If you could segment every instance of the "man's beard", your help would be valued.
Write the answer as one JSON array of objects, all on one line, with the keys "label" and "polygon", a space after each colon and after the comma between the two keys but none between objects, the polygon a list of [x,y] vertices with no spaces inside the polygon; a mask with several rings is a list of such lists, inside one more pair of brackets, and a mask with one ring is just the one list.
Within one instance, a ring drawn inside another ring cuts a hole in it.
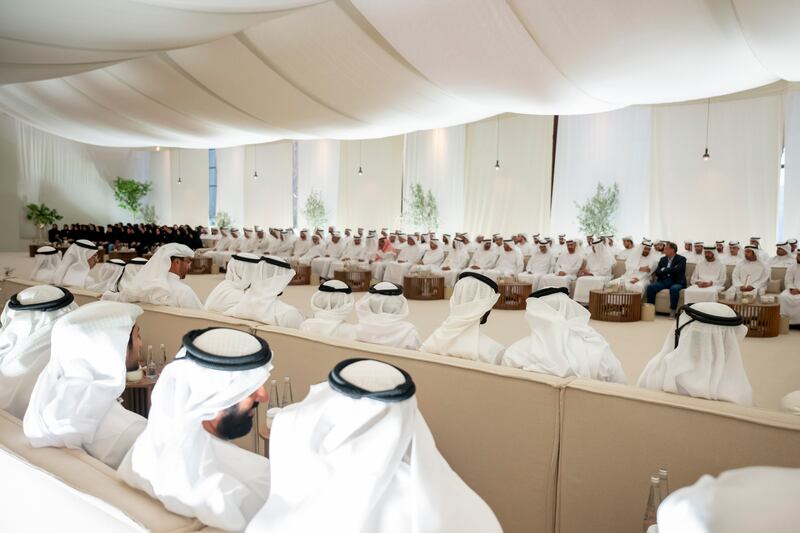
[{"label": "man's beard", "polygon": [[238,405],[232,406],[225,410],[223,416],[220,420],[217,426],[217,433],[220,438],[227,440],[231,440],[245,436],[250,432],[253,426],[253,415],[250,414],[251,409],[256,409],[257,413],[258,402],[254,402],[253,406],[243,413],[238,411]]}]

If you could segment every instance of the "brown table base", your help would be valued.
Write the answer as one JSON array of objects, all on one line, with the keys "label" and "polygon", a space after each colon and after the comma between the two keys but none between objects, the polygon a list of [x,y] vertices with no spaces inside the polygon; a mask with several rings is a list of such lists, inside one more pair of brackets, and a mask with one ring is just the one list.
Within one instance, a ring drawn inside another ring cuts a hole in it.
[{"label": "brown table base", "polygon": [[363,292],[368,290],[371,282],[371,270],[336,270],[334,273],[334,279],[342,281],[348,284],[353,292]]},{"label": "brown table base", "polygon": [[403,291],[406,298],[412,300],[431,300],[444,299],[444,276],[438,276],[424,277],[416,276],[404,276]]},{"label": "brown table base", "polygon": [[137,256],[137,251],[133,250],[129,251],[115,251],[109,252],[106,260],[116,259],[120,259],[126,262],[126,263]]},{"label": "brown table base", "polygon": [[748,328],[747,337],[773,337],[778,336],[780,327],[780,303],[769,304],[761,303],[744,303],[727,300],[720,300],[720,303],[727,305],[733,309],[742,316],[744,323]]},{"label": "brown table base", "polygon": [[189,273],[195,275],[208,274],[212,274],[212,259],[209,257],[201,256],[197,256],[193,258]]},{"label": "brown table base", "polygon": [[289,285],[309,285],[311,276],[311,269],[310,265],[301,265],[299,264],[294,267],[295,275]]},{"label": "brown table base", "polygon": [[601,290],[590,290],[589,310],[592,319],[604,321],[621,322],[632,322],[641,320],[642,302],[642,293],[631,291],[618,292]]},{"label": "brown table base", "polygon": [[144,378],[137,382],[127,382],[126,387],[121,396],[123,400],[122,404],[125,408],[146,418],[148,417],[151,404],[151,395],[153,387],[156,383],[156,379]]},{"label": "brown table base", "polygon": [[526,310],[526,301],[532,290],[532,284],[520,282],[512,282],[510,283],[498,283],[498,288],[500,295],[493,308],[497,309],[512,310]]}]

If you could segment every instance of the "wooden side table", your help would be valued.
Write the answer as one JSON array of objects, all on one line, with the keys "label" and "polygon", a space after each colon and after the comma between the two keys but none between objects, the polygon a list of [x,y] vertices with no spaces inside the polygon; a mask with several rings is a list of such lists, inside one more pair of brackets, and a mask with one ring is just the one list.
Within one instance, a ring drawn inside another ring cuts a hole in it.
[{"label": "wooden side table", "polygon": [[372,275],[371,270],[334,270],[334,279],[343,281],[349,285],[353,292],[363,292],[368,290],[369,288]]},{"label": "wooden side table", "polygon": [[119,259],[125,261],[126,263],[137,256],[137,250],[131,250],[129,251],[113,251],[108,253],[107,260],[115,259]]},{"label": "wooden side table", "polygon": [[405,298],[412,300],[431,300],[444,299],[444,276],[404,276],[403,288]]},{"label": "wooden side table", "polygon": [[197,275],[202,274],[212,274],[212,260],[210,257],[200,256],[196,256],[192,259],[192,263],[189,272],[189,274]]},{"label": "wooden side table", "polygon": [[620,292],[601,290],[590,290],[589,309],[592,319],[604,321],[621,322],[632,322],[641,320],[642,300],[642,293],[634,291],[624,291]]},{"label": "wooden side table", "polygon": [[747,337],[773,337],[778,336],[780,325],[780,304],[776,302],[770,304],[758,302],[745,303],[728,300],[719,300],[719,303],[727,305],[733,309],[742,316],[744,323],[748,329]]},{"label": "wooden side table", "polygon": [[309,285],[311,276],[311,269],[310,265],[297,264],[293,268],[296,272],[289,285]]},{"label": "wooden side table", "polygon": [[150,411],[152,390],[158,378],[151,378],[143,377],[140,381],[134,382],[127,382],[124,390],[121,396],[123,400],[122,404],[125,408],[142,416],[147,418]]},{"label": "wooden side table", "polygon": [[515,310],[526,310],[526,302],[528,297],[532,291],[532,284],[521,282],[502,282],[498,284],[500,296],[493,307],[494,309]]}]

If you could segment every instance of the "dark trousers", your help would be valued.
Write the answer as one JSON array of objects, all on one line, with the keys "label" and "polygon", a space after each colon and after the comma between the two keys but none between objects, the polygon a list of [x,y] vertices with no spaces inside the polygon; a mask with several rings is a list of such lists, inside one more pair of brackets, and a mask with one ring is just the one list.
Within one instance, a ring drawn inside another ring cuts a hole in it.
[{"label": "dark trousers", "polygon": [[647,286],[647,303],[654,304],[657,293],[664,289],[668,289],[670,293],[670,307],[673,311],[677,309],[680,293],[684,286],[680,284],[672,284],[668,281],[664,282],[654,282]]}]

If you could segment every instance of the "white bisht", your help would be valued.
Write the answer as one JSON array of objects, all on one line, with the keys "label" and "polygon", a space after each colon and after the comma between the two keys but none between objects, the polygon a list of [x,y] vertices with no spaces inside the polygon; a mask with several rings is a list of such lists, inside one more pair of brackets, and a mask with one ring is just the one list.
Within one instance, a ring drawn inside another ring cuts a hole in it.
[{"label": "white bisht", "polygon": [[87,304],[67,314],[57,321],[52,331],[50,360],[41,373],[35,385],[23,421],[24,432],[33,447],[60,447],[81,449],[115,469],[146,425],[146,419],[122,407],[116,400],[124,391],[126,380],[126,359],[128,343],[137,318],[143,312],[139,306],[124,303],[99,301]]},{"label": "white bisht", "polygon": [[359,299],[355,307],[359,322],[356,326],[357,338],[361,341],[415,350],[419,348],[421,342],[415,326],[407,320],[409,312],[408,302],[403,295],[403,287],[389,282],[381,282],[369,288],[368,294]]},{"label": "white bisht", "polygon": [[518,274],[517,277],[522,282],[530,283],[534,290],[538,288],[538,284],[543,276],[553,273],[555,266],[556,260],[555,256],[551,253],[549,242],[543,242],[538,245],[533,252],[528,261],[524,271]]},{"label": "white bisht", "polygon": [[259,264],[256,278],[245,292],[242,298],[224,313],[225,315],[254,320],[267,324],[298,329],[305,318],[302,313],[294,307],[281,301],[280,296],[292,280],[296,273],[289,264],[278,257],[272,256],[263,256]]},{"label": "white bisht", "polygon": [[795,259],[791,253],[791,249],[790,245],[787,241],[782,243],[777,244],[777,250],[782,250],[786,253],[783,255],[777,255],[777,254],[769,259],[768,266],[773,267],[788,267],[795,263]]},{"label": "white bisht", "polygon": [[343,338],[352,340],[356,340],[356,333],[355,326],[344,322],[353,309],[355,300],[351,289],[345,282],[338,280],[330,280],[321,284],[311,299],[311,307],[314,312],[314,317],[306,319],[300,326],[301,331],[327,336]]},{"label": "white bisht", "polygon": [[746,246],[745,255],[749,249],[755,257],[754,261],[745,258],[735,266],[732,273],[731,286],[724,294],[727,299],[733,299],[741,287],[746,285],[753,287],[752,294],[762,294],[765,290],[771,275],[771,269],[764,262],[759,259],[757,246]]},{"label": "white bisht", "polygon": [[385,267],[382,279],[385,281],[400,285],[404,283],[404,278],[409,269],[417,263],[426,252],[415,240],[414,244],[408,245],[401,249],[397,256],[396,261],[388,263]]},{"label": "white bisht", "polygon": [[796,255],[796,262],[786,269],[784,281],[785,289],[779,294],[780,310],[781,315],[788,316],[790,324],[800,324],[800,294],[792,294],[790,289],[800,290],[800,250]]},{"label": "white bisht", "polygon": [[61,262],[61,254],[57,249],[51,246],[43,246],[36,249],[34,266],[30,276],[31,280],[43,283],[50,283]]},{"label": "white bisht", "polygon": [[161,501],[170,512],[197,518],[206,525],[229,531],[242,531],[266,500],[269,493],[270,464],[268,459],[214,436],[203,427],[202,422],[216,417],[220,412],[237,404],[251,395],[268,380],[272,367],[272,354],[266,341],[248,333],[226,328],[209,328],[187,332],[183,339],[183,345],[173,361],[165,366],[152,393],[152,404],[146,428],[124,459],[118,470],[119,477],[130,485]]},{"label": "white bisht", "polygon": [[420,349],[421,351],[452,356],[495,364],[499,362],[504,346],[480,332],[480,324],[485,323],[491,310],[499,297],[497,285],[488,277],[469,271],[460,274],[449,303],[450,313],[443,323],[429,336]]},{"label": "white bisht", "polygon": [[745,372],[741,355],[740,345],[747,332],[747,327],[742,324],[742,319],[732,308],[719,303],[703,302],[683,307],[677,318],[678,329],[674,325],[667,336],[661,351],[650,360],[639,378],[636,386],[689,396],[731,402],[746,406],[753,406],[752,388]]},{"label": "white bisht", "polygon": [[705,474],[693,485],[676,490],[667,497],[657,509],[658,533],[795,533],[800,530],[800,514],[797,507],[797,493],[800,488],[800,469],[765,466],[754,466],[721,472],[717,478]]},{"label": "white bisht", "polygon": [[577,278],[574,291],[574,298],[577,302],[588,304],[590,291],[603,289],[607,282],[611,280],[611,272],[616,260],[607,245],[601,240],[594,240],[592,245],[585,259],[586,263],[585,268],[593,275],[587,276],[581,276]]},{"label": "white bisht", "polygon": [[[469,260],[469,256],[464,238],[459,236],[452,241],[452,247],[447,256],[439,266],[431,269],[434,274],[441,275],[445,278],[444,281],[446,287],[453,287],[459,274],[467,265]],[[444,270],[445,266],[449,269]]]},{"label": "white bisht", "polygon": [[141,257],[137,257],[130,260],[124,267],[122,275],[118,278],[117,282],[106,290],[101,297],[102,300],[118,301],[121,293],[132,282],[136,275],[147,262],[147,260]]},{"label": "white bisht", "polygon": [[[690,285],[684,291],[684,304],[703,302],[705,301],[716,302],[720,293],[724,288],[727,276],[727,269],[725,264],[720,260],[717,252],[714,247],[706,247],[702,258],[698,258],[698,260],[690,281]],[[710,282],[713,284],[708,287],[700,287],[696,285],[699,282]],[[705,256],[706,253],[712,253],[714,257],[714,261],[709,261]]]},{"label": "white bisht", "polygon": [[162,305],[195,309],[203,309],[202,305],[198,297],[190,287],[181,281],[177,275],[169,272],[172,257],[190,258],[194,256],[194,252],[186,245],[175,243],[169,243],[160,247],[147,263],[136,275],[130,284],[120,294],[120,301],[131,302],[139,302],[157,305]]},{"label": "white bisht", "polygon": [[88,262],[92,257],[96,255],[98,250],[96,245],[92,242],[81,238],[71,245],[64,254],[58,267],[54,273],[51,282],[54,285],[69,286],[83,288],[91,268]]},{"label": "white bisht", "polygon": [[205,304],[205,310],[214,312],[225,313],[242,300],[247,290],[259,277],[261,257],[252,253],[244,252],[233,256],[229,262],[226,270],[225,279],[214,288],[207,298]]},{"label": "white bisht", "polygon": [[[653,249],[651,241],[645,240],[630,253],[625,261],[625,273],[620,277],[612,281],[613,285],[622,286],[625,290],[643,292],[651,282],[652,275],[656,268],[661,255]],[[642,271],[641,268],[646,268],[650,270]],[[648,255],[643,255],[646,250]]]},{"label": "white bisht", "polygon": [[[546,287],[550,286],[563,287],[569,287],[572,280],[574,280],[583,263],[583,254],[579,248],[580,241],[570,240],[566,241],[566,246],[558,258],[552,274],[544,275],[539,282],[539,287]],[[576,244],[574,252],[570,253],[568,249],[569,244]],[[565,272],[563,276],[557,275],[561,272]]]},{"label": "white bisht", "polygon": [[124,272],[125,266],[125,262],[120,259],[110,259],[110,260],[95,267],[90,273],[85,282],[85,289],[102,293],[116,286]]},{"label": "white bisht", "polygon": [[41,285],[27,288],[10,298],[0,319],[0,408],[22,420],[27,408],[33,388],[42,370],[50,359],[52,327],[58,318],[78,308],[71,293],[65,289],[46,285]]},{"label": "white bisht", "polygon": [[247,533],[275,532],[288,533],[326,532],[331,533],[499,533],[503,530],[491,509],[452,469],[437,449],[432,435],[417,405],[413,379],[401,369],[373,360],[351,359],[340,362],[330,373],[328,381],[313,386],[304,401],[285,408],[275,417],[270,433],[270,452],[272,460],[272,487],[269,500],[248,526]]},{"label": "white bisht", "polygon": [[563,377],[574,377],[626,384],[626,377],[621,365],[605,339],[588,324],[590,315],[584,307],[569,298],[567,288],[557,288],[545,288],[531,294],[527,301],[525,318],[531,330],[531,335],[516,342],[506,349],[502,358],[502,365]]}]

